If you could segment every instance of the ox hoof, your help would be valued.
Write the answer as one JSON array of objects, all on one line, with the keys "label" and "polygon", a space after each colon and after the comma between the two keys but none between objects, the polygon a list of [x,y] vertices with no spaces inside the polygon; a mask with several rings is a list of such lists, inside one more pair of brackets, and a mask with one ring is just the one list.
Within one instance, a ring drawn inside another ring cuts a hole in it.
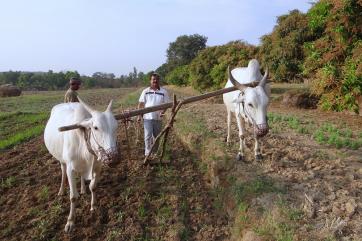
[{"label": "ox hoof", "polygon": [[262,160],[263,158],[262,154],[257,154],[256,156],[255,154],[255,159],[258,161]]},{"label": "ox hoof", "polygon": [[236,160],[239,161],[244,161],[244,156],[239,153],[238,153],[236,157]]},{"label": "ox hoof", "polygon": [[91,207],[90,211],[93,212],[98,208],[96,206],[92,206],[94,207]]},{"label": "ox hoof", "polygon": [[58,192],[58,196],[63,196],[65,193],[63,189],[62,191],[60,191]]},{"label": "ox hoof", "polygon": [[64,230],[66,233],[70,233],[74,228],[74,222],[72,221],[68,221],[66,225],[65,226]]}]

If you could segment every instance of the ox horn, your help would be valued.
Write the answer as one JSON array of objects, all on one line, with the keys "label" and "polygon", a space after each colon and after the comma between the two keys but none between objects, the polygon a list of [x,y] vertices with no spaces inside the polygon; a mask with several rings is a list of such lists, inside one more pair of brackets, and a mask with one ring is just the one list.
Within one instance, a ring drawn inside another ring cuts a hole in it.
[{"label": "ox horn", "polygon": [[268,69],[267,67],[264,75],[262,79],[259,83],[258,86],[264,87],[267,82],[268,74]]},{"label": "ox horn", "polygon": [[111,112],[112,110],[113,99],[112,101],[111,99],[106,110],[107,111]]},{"label": "ox horn", "polygon": [[228,66],[228,76],[231,82],[234,86],[240,90],[246,89],[245,88],[245,86],[239,83],[233,76],[230,69],[230,66]]},{"label": "ox horn", "polygon": [[84,102],[78,97],[79,102],[80,102],[87,111],[91,114],[95,112],[95,110],[89,106],[89,105]]}]

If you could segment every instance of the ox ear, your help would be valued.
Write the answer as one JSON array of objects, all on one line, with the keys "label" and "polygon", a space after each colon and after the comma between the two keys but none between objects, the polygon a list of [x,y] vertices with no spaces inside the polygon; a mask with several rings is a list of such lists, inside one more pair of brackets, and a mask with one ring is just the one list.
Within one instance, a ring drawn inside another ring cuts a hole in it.
[{"label": "ox ear", "polygon": [[78,99],[82,106],[83,106],[92,116],[94,112],[96,112],[94,109],[84,102],[78,97]]},{"label": "ox ear", "polygon": [[112,108],[113,100],[110,100],[109,104],[106,110],[106,112],[109,111],[107,112],[112,112]]}]

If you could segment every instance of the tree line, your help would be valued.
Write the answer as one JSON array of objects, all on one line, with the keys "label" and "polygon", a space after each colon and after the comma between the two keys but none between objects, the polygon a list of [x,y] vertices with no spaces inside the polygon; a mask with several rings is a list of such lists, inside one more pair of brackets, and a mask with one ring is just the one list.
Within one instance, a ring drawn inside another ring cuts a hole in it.
[{"label": "tree line", "polygon": [[219,89],[223,87],[227,79],[227,66],[246,66],[250,59],[255,58],[259,60],[263,68],[269,67],[271,79],[276,82],[302,82],[307,79],[310,83],[311,91],[321,97],[320,105],[323,109],[340,111],[348,109],[358,112],[358,100],[362,93],[362,0],[321,0],[313,3],[309,11],[305,14],[297,10],[293,10],[288,13],[277,18],[277,22],[272,32],[261,37],[261,44],[257,46],[251,45],[244,41],[233,41],[224,45],[206,47],[207,37],[196,34],[179,36],[174,42],[170,43],[166,52],[167,56],[166,62],[156,69],[167,83],[178,85],[190,85],[199,90]]},{"label": "tree line", "polygon": [[116,77],[113,73],[95,72],[92,76],[80,75],[77,71],[55,72],[51,70],[47,72],[30,72],[14,71],[0,72],[0,84],[12,84],[17,86],[24,90],[63,90],[69,86],[69,81],[71,77],[77,77],[81,79],[82,83],[82,88],[110,88],[131,87],[143,85],[146,80],[147,82],[147,76],[142,72],[138,72],[136,68],[134,67],[132,72],[127,75],[123,75]]}]

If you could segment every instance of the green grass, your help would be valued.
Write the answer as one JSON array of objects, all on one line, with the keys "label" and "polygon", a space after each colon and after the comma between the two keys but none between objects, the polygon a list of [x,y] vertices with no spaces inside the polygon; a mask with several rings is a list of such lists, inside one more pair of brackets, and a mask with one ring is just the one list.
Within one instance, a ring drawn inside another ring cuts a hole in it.
[{"label": "green grass", "polygon": [[44,128],[45,122],[48,117],[48,113],[33,113],[17,112],[12,113],[3,113],[0,117],[0,150],[7,149],[41,134]]},{"label": "green grass", "polygon": [[260,236],[269,237],[273,238],[270,240],[283,241],[293,241],[294,231],[294,230],[291,226],[291,225],[285,222],[277,222],[277,221],[273,219],[272,215],[268,215],[266,218],[265,223],[264,225],[259,225],[261,226],[254,227],[254,231]]},{"label": "green grass", "polygon": [[255,179],[245,182],[239,182],[235,183],[233,187],[232,186],[234,196],[236,201],[238,204],[245,201],[248,198],[257,196],[263,193],[274,192],[283,192],[279,188],[275,187],[273,181],[270,179],[263,177],[256,177]]},{"label": "green grass", "polygon": [[0,150],[5,149],[7,149],[18,144],[28,140],[34,137],[39,135],[43,132],[44,126],[45,125],[39,125],[22,131],[15,134],[7,139],[3,140],[0,141]]},{"label": "green grass", "polygon": [[124,98],[120,99],[117,103],[116,101],[115,107],[121,107],[125,108],[137,105],[139,100],[140,94],[141,96],[142,89],[139,89],[137,90],[127,94]]},{"label": "green grass", "polygon": [[357,136],[353,136],[353,134],[352,130],[347,128],[341,129],[336,126],[329,123],[324,123],[321,127],[317,129],[315,133],[314,138],[318,143],[323,144],[327,144],[333,146],[337,148],[342,148],[357,149],[361,147],[362,145],[362,139]]},{"label": "green grass", "polygon": [[[0,150],[8,149],[30,139],[40,135],[43,132],[46,121],[49,117],[50,110],[55,105],[63,102],[64,95],[65,91],[46,91],[42,92],[27,93],[21,96],[17,97],[2,98],[0,104]],[[84,90],[80,91],[79,94],[82,98],[85,101],[99,110],[105,109],[110,99],[114,99],[114,107],[117,108],[120,104],[118,103],[124,103],[127,105],[131,103],[137,103],[140,90],[135,91],[135,88],[129,88],[125,89],[106,89]]]},{"label": "green grass", "polygon": [[199,138],[202,140],[191,140],[191,144],[192,144],[194,149],[196,150],[200,150],[201,146],[203,145],[202,141],[206,141],[206,139],[212,138],[216,135],[209,131],[202,118],[199,117],[192,113],[183,111],[181,110],[177,115],[177,119],[175,125],[178,132],[183,136],[191,136],[196,133],[195,138]]},{"label": "green grass", "polygon": [[[56,104],[63,103],[66,90],[62,91],[46,91],[30,92],[26,92],[22,95],[17,97],[13,97],[1,98],[0,107],[0,112],[30,112],[34,113],[43,112],[50,112],[51,108]],[[82,99],[91,105],[100,110],[105,109],[110,100],[113,99],[115,103],[128,94],[136,90],[136,88],[116,88],[112,89],[98,89],[80,90],[79,95]],[[109,97],[104,99],[104,96]]]},{"label": "green grass", "polygon": [[355,150],[362,146],[362,133],[356,134],[352,130],[345,126],[337,126],[330,123],[325,123],[319,127],[313,122],[305,120],[301,121],[301,120],[293,116],[285,115],[281,115],[274,113],[268,113],[268,121],[274,133],[279,133],[288,131],[289,128],[300,134],[308,135],[312,135],[313,139],[320,144],[329,145],[336,148],[346,148]]}]

